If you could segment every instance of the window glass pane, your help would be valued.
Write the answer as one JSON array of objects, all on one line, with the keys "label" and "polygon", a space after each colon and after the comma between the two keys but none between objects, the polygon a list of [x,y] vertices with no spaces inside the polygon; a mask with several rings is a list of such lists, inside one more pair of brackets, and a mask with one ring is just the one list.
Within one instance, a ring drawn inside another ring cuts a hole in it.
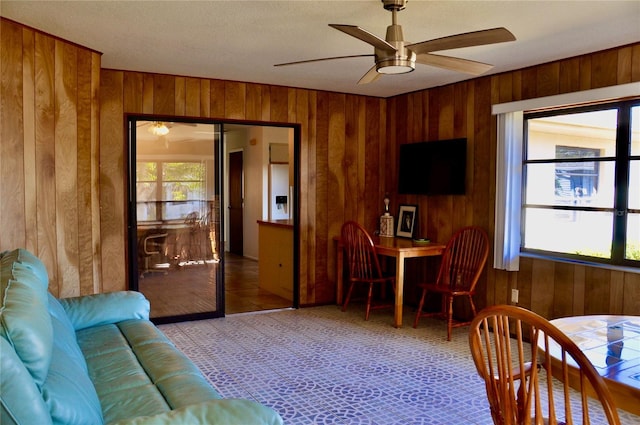
[{"label": "window glass pane", "polygon": [[584,255],[603,258],[611,258],[612,227],[613,214],[608,212],[569,211],[531,208],[525,208],[525,237],[524,244],[525,248],[551,251],[570,254]]},{"label": "window glass pane", "polygon": [[640,155],[640,106],[636,106],[631,109],[631,155]]},{"label": "window glass pane", "polygon": [[[617,120],[617,109],[554,116],[532,119],[528,119],[527,150],[526,154],[528,160],[542,159],[587,158],[595,156],[604,157],[610,157],[615,156],[615,147]],[[561,151],[557,150],[558,145],[565,148]]]},{"label": "window glass pane", "polygon": [[625,256],[626,259],[635,260],[640,261],[640,214],[627,214],[627,240]]},{"label": "window glass pane", "polygon": [[582,161],[578,162],[562,162],[526,164],[527,177],[525,199],[525,204],[612,208],[614,197],[614,174],[615,166],[613,161],[598,162],[594,161]]},{"label": "window glass pane", "polygon": [[156,210],[157,204],[156,189],[157,185],[155,182],[151,183],[145,182],[139,182],[136,184],[137,216],[138,221],[150,221],[157,220],[158,218]]},{"label": "window glass pane", "polygon": [[629,186],[628,187],[628,207],[632,209],[640,209],[640,160],[632,160],[630,163]]},{"label": "window glass pane", "polygon": [[205,172],[205,165],[202,163],[177,162],[163,164],[163,181],[162,185],[163,197],[166,202],[165,204],[164,219],[168,220],[185,219],[187,215],[191,214],[199,218],[206,214],[205,189],[205,184],[204,180]]},{"label": "window glass pane", "polygon": [[136,181],[140,182],[141,181],[157,181],[157,162],[137,162],[136,169]]},{"label": "window glass pane", "polygon": [[142,162],[138,161],[136,165],[136,197],[137,203],[136,207],[138,220],[143,221],[151,221],[159,219],[157,213],[156,207],[157,195],[157,163],[153,162]]}]

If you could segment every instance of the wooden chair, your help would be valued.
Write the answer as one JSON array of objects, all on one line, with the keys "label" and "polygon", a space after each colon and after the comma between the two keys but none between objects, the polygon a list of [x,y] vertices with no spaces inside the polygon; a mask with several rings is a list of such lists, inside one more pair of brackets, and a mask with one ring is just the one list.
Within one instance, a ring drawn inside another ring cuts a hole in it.
[{"label": "wooden chair", "polygon": [[[472,357],[479,374],[484,380],[492,417],[495,425],[562,424],[589,424],[596,410],[606,418],[609,424],[620,424],[615,404],[605,382],[578,346],[556,327],[544,318],[528,310],[519,307],[506,305],[486,308],[473,319],[469,335],[469,341]],[[599,403],[587,400],[587,394],[595,398]],[[581,391],[578,397],[569,384]],[[525,371],[525,380],[519,373]]]},{"label": "wooden chair", "polygon": [[365,320],[368,320],[371,309],[391,307],[393,304],[384,304],[372,305],[373,289],[374,285],[382,286],[390,281],[395,292],[395,277],[384,275],[382,272],[378,256],[372,239],[366,230],[360,225],[353,221],[346,221],[341,228],[341,240],[348,268],[348,289],[345,300],[343,304],[342,311],[346,311],[347,307],[352,295],[355,286],[361,284],[368,285],[368,290],[366,306]]},{"label": "wooden chair", "polygon": [[[435,283],[423,283],[416,285],[423,289],[413,326],[417,327],[420,317],[432,316],[436,315],[445,317],[447,321],[447,340],[451,340],[452,328],[470,324],[470,321],[453,321],[453,301],[455,297],[468,297],[474,317],[477,312],[472,298],[475,292],[475,288],[487,260],[489,249],[489,241],[487,233],[479,227],[470,226],[461,229],[455,233],[449,241],[444,251],[438,275]],[[426,296],[429,292],[441,294],[441,311],[434,313],[422,312]]]}]

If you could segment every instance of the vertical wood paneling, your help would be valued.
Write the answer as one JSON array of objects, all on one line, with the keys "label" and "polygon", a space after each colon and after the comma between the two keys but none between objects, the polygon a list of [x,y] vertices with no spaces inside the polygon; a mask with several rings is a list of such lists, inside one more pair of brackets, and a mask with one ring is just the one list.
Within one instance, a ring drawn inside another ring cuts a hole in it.
[{"label": "vertical wood paneling", "polygon": [[[0,195],[6,202],[1,202],[0,221],[2,232],[0,239],[0,251],[22,247],[30,250],[40,257],[47,268],[50,280],[49,289],[55,296],[80,295],[82,287],[93,293],[94,263],[91,253],[94,234],[92,206],[97,205],[92,199],[91,175],[97,168],[97,161],[92,161],[90,144],[99,140],[95,136],[97,95],[96,86],[100,60],[94,61],[90,51],[9,21],[0,20],[2,72],[0,87],[2,122],[0,129]],[[86,249],[88,255],[81,258],[79,250]]]},{"label": "vertical wood paneling", "polygon": [[579,90],[580,73],[580,61],[576,58],[572,58],[560,62],[559,91],[561,93],[569,93]]},{"label": "vertical wood paneling", "polygon": [[35,86],[37,95],[35,117],[36,151],[36,180],[38,249],[37,254],[46,266],[49,273],[50,280],[49,289],[54,295],[58,295],[58,260],[56,224],[56,195],[55,186],[51,183],[55,182],[55,104],[54,91],[55,43],[52,38],[36,33],[35,38]]},{"label": "vertical wood paneling", "polygon": [[140,73],[129,72],[124,75],[123,84],[123,94],[124,102],[123,109],[131,113],[143,113],[145,109],[144,106],[144,76]]},{"label": "vertical wood paneling", "polygon": [[[24,164],[36,164],[35,112],[35,34],[31,31],[24,29],[22,50],[23,58],[22,83],[23,94],[23,117],[24,157]],[[24,166],[24,197],[25,239],[25,247],[33,252],[38,252],[37,237],[37,183],[35,167]]]},{"label": "vertical wood paneling", "polygon": [[[360,127],[359,115],[360,116],[359,100],[358,96],[346,95],[345,118],[345,128],[343,158],[342,158],[344,170],[344,199],[342,200],[344,207],[344,220],[354,220],[358,221],[362,218],[358,216],[358,206],[362,197],[362,189],[364,185],[360,185],[361,180],[359,179],[360,171],[364,170],[358,166],[363,163],[359,161],[358,155],[361,142],[359,138],[363,133],[359,131]],[[349,200],[356,200],[356,202],[349,202]]]},{"label": "vertical wood paneling", "polygon": [[2,183],[0,187],[0,196],[3,201],[0,213],[0,240],[2,245],[11,246],[26,246],[26,225],[23,213],[25,209],[25,182],[24,161],[25,149],[24,145],[23,84],[23,65],[22,56],[23,34],[21,28],[3,20],[0,29],[2,35],[0,56],[2,60],[0,66],[2,72],[0,86],[2,91],[1,106],[2,127],[0,125],[0,176]]},{"label": "vertical wood paneling", "polygon": [[622,295],[623,305],[622,313],[632,315],[640,315],[640,274],[636,273],[625,273],[624,280],[623,297]]},{"label": "vertical wood paneling", "polygon": [[209,115],[201,115],[201,89],[200,80],[195,78],[186,78],[185,83],[185,115],[190,117],[205,116]]},{"label": "vertical wood paneling", "polygon": [[78,243],[78,252],[79,294],[91,294],[95,292],[94,284],[93,253],[93,214],[94,186],[96,182],[92,177],[93,171],[99,164],[93,161],[95,150],[92,135],[92,125],[96,124],[93,115],[94,110],[92,103],[94,99],[92,87],[92,53],[84,50],[78,50],[77,96],[77,163]]},{"label": "vertical wood paneling", "polygon": [[574,287],[573,283],[574,281],[574,266],[566,263],[557,263],[555,266],[553,280],[558,283],[554,285],[553,302],[553,317],[558,317],[569,316],[573,310],[573,297]]},{"label": "vertical wood paneling", "polygon": [[176,116],[184,116],[186,113],[186,77],[176,77],[175,80],[174,108],[174,112]]},{"label": "vertical wood paneling", "polygon": [[288,89],[285,87],[274,86],[270,86],[270,93],[269,120],[275,122],[287,122],[288,116]]},{"label": "vertical wood paneling", "polygon": [[175,115],[175,91],[176,77],[160,74],[156,74],[152,77],[153,85],[153,108],[152,113],[162,115]]},{"label": "vertical wood paneling", "polygon": [[306,149],[308,161],[304,162],[308,165],[309,172],[308,189],[306,196],[302,197],[301,202],[306,202],[308,210],[306,216],[308,221],[308,225],[305,230],[307,231],[308,266],[307,270],[301,270],[301,274],[306,274],[307,284],[300,292],[305,294],[305,297],[300,299],[301,304],[312,302],[313,298],[313,288],[315,284],[315,274],[317,253],[318,251],[315,243],[317,231],[317,218],[319,214],[324,212],[319,209],[316,195],[318,186],[317,181],[317,160],[316,151],[319,137],[318,132],[319,120],[319,96],[317,92],[311,92],[309,98],[309,127],[308,144]]},{"label": "vertical wood paneling", "polygon": [[537,67],[536,76],[536,95],[539,97],[555,95],[559,93],[559,73],[560,67],[558,61],[553,63],[545,64]]},{"label": "vertical wood paneling", "polygon": [[78,232],[78,172],[77,93],[77,48],[61,41],[55,41],[55,92],[56,104],[55,141],[55,176],[56,198],[56,217],[59,289],[59,296],[66,297],[79,295]]},{"label": "vertical wood paneling", "polygon": [[201,95],[200,104],[200,116],[205,117],[211,117],[211,95],[212,97],[211,89],[211,85],[209,80],[201,80],[200,97]]},{"label": "vertical wood paneling", "polygon": [[[309,238],[308,229],[310,228],[309,221],[309,203],[305,194],[309,193],[310,176],[309,169],[310,111],[310,93],[306,90],[298,90],[296,98],[296,114],[300,128],[300,143],[299,147],[300,151],[300,169],[298,194],[296,194],[299,204],[299,215],[300,219],[299,234],[299,299],[307,301],[307,289],[309,282],[308,269],[309,271]],[[335,277],[331,280],[335,282]]]},{"label": "vertical wood paneling", "polygon": [[330,235],[338,235],[345,218],[345,205],[351,201],[346,199],[345,180],[345,146],[346,120],[345,116],[346,104],[346,96],[339,94],[330,94],[328,108],[330,112],[328,127],[329,129],[326,152],[327,158],[327,178],[326,185],[327,189],[326,240],[321,241],[325,250],[324,261],[318,262],[318,269],[317,282],[322,284],[316,284],[316,291],[315,295],[317,299],[331,299],[333,294],[333,288],[330,284],[328,277],[328,267],[335,267],[335,247]]},{"label": "vertical wood paneling", "polygon": [[244,83],[234,82],[227,82],[225,85],[225,118],[236,119],[245,119],[246,86]]},{"label": "vertical wood paneling", "polygon": [[100,54],[93,52],[91,58],[91,104],[92,108],[91,119],[91,140],[92,152],[91,159],[92,163],[91,172],[91,189],[92,245],[91,249],[93,260],[92,266],[93,274],[93,289],[92,293],[99,293],[102,289],[102,281],[101,232],[101,218],[99,178],[100,174],[100,104],[99,97],[101,57]]},{"label": "vertical wood paneling", "polygon": [[364,161],[360,163],[359,168],[364,170],[362,175],[365,180],[359,180],[359,184],[362,189],[362,196],[357,202],[364,207],[363,216],[360,221],[372,232],[378,229],[379,225],[379,217],[382,211],[384,192],[382,192],[385,183],[381,179],[381,175],[386,165],[386,161],[380,164],[380,150],[381,136],[378,124],[379,110],[379,106],[375,100],[366,101],[366,109],[364,122],[360,121],[361,126],[359,131],[364,133],[364,137],[359,139],[359,160]]},{"label": "vertical wood paneling", "polygon": [[618,50],[607,50],[607,51],[595,53],[592,56],[592,88],[599,88],[619,84],[617,80],[618,76],[617,70],[619,65],[618,56]]},{"label": "vertical wood paneling", "polygon": [[218,80],[212,80],[210,83],[210,116],[213,118],[224,118],[225,114],[225,85],[224,81]]},{"label": "vertical wood paneling", "polygon": [[[101,231],[102,247],[101,254],[103,267],[102,272],[102,292],[126,289],[126,276],[127,272],[125,251],[126,241],[124,232],[125,228],[125,187],[124,140],[123,127],[124,105],[129,103],[123,95],[124,79],[124,72],[105,70],[101,73],[100,100],[100,203],[102,207],[101,220]],[[144,99],[148,93],[149,79],[143,76],[142,91],[143,107],[147,103]]]},{"label": "vertical wood paneling", "polygon": [[[246,84],[246,119],[253,121],[258,121],[262,120],[262,99],[261,92],[262,94],[261,86],[257,84]],[[294,107],[298,107],[296,103],[295,103],[290,106]]]}]

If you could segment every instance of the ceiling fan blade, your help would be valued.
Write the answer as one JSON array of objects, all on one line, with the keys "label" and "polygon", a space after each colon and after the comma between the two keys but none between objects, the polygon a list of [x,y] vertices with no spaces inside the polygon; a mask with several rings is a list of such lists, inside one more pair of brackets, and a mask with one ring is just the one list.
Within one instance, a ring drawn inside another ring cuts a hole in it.
[{"label": "ceiling fan blade", "polygon": [[361,78],[358,82],[357,84],[366,84],[371,83],[375,81],[379,78],[380,78],[382,74],[378,73],[376,67],[376,65],[375,65],[366,72]]},{"label": "ceiling fan blade", "polygon": [[488,64],[455,57],[425,53],[416,56],[416,62],[422,64],[446,69],[465,73],[473,75],[479,75],[493,68],[493,65]]},{"label": "ceiling fan blade", "polygon": [[395,47],[383,39],[357,26],[351,25],[333,24],[329,24],[329,26],[343,32],[369,44],[376,48],[384,50],[388,50],[397,51]]},{"label": "ceiling fan blade", "polygon": [[371,57],[375,55],[373,54],[363,54],[359,55],[354,55],[342,56],[322,58],[307,60],[298,61],[285,63],[276,64],[273,66],[284,66],[302,64],[322,61],[333,60],[349,58],[364,57]]},{"label": "ceiling fan blade", "polygon": [[514,35],[504,27],[477,31],[459,34],[407,45],[406,47],[418,54],[427,53],[437,51],[476,46],[512,41],[516,39]]}]

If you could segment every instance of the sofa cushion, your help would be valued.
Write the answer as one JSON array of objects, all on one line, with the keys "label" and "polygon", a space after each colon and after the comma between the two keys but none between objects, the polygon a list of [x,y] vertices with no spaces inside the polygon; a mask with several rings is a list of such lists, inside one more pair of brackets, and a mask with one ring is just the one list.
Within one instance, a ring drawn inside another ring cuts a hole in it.
[{"label": "sofa cushion", "polygon": [[64,308],[69,319],[76,331],[92,327],[115,323],[130,319],[149,319],[150,303],[141,293],[133,291],[119,291],[68,298],[61,298],[60,302]]},{"label": "sofa cushion", "polygon": [[32,377],[16,354],[12,347],[5,339],[0,337],[0,424],[7,425],[32,423],[46,425],[52,423],[49,411]]},{"label": "sofa cushion", "polygon": [[[48,375],[42,389],[42,396],[49,409],[54,424],[67,425],[84,425],[103,424],[101,405],[93,385],[86,371],[76,360],[73,353],[69,353],[64,345],[56,342],[53,347],[52,360]],[[54,332],[58,330],[57,320],[54,324]]]},{"label": "sofa cushion", "polygon": [[0,259],[0,322],[0,336],[4,337],[14,349],[40,389],[47,375],[51,358],[53,339],[52,325],[48,309],[48,302],[47,281],[42,282],[42,278],[46,276],[46,272],[41,272],[43,267],[40,261],[22,249],[3,253]]},{"label": "sofa cushion", "polygon": [[57,345],[66,352],[74,363],[81,367],[84,372],[87,373],[87,366],[84,356],[77,343],[76,334],[71,323],[67,317],[63,308],[59,301],[53,295],[49,294],[49,307],[54,335],[54,344]]},{"label": "sofa cushion", "polygon": [[104,419],[107,424],[117,421],[144,416],[149,416],[169,412],[170,409],[163,397],[156,389],[153,384],[148,384],[138,388],[134,391],[128,390],[117,391],[107,394],[102,397]]}]

